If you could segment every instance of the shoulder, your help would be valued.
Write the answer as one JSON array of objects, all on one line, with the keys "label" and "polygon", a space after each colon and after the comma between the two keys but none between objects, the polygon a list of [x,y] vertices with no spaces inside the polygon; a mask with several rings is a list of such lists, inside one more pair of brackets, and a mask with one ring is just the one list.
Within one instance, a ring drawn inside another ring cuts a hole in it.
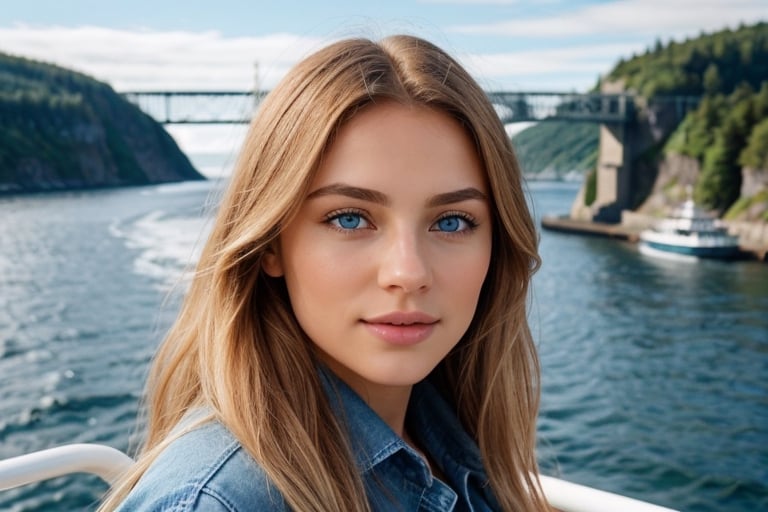
[{"label": "shoulder", "polygon": [[270,482],[264,471],[224,426],[216,422],[212,422],[186,433],[171,443],[152,464],[122,504],[119,510],[143,512],[166,511],[182,512],[193,511],[216,511],[238,512],[248,510],[288,510],[279,492]]}]

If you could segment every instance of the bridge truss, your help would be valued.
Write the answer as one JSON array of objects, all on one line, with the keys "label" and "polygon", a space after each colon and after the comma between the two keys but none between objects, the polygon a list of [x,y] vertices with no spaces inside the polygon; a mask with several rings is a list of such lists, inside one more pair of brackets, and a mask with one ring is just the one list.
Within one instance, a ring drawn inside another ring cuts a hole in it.
[{"label": "bridge truss", "polygon": [[[498,91],[486,93],[504,124],[517,122],[558,120],[563,121],[581,121],[603,123],[624,123],[633,120],[635,112],[633,96],[625,94],[591,94],[544,92],[509,92]],[[247,124],[267,91],[145,91],[121,93],[130,101],[162,124]]]}]

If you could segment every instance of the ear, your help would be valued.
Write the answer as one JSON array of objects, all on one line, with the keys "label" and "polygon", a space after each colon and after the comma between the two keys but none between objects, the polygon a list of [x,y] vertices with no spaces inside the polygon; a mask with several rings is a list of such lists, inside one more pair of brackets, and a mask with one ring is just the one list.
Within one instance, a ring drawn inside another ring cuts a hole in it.
[{"label": "ear", "polygon": [[265,273],[271,277],[277,278],[283,276],[284,274],[281,258],[277,251],[276,244],[271,244],[262,257],[261,266]]}]

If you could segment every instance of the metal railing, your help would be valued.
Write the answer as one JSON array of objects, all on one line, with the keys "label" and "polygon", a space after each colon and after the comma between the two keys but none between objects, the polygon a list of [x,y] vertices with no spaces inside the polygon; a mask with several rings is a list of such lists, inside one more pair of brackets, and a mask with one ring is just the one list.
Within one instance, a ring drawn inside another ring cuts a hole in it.
[{"label": "metal railing", "polygon": [[96,444],[71,444],[34,452],[0,461],[0,491],[73,473],[87,473],[94,474],[111,484],[125,471],[129,469],[134,462],[130,457],[118,450],[108,446]]}]

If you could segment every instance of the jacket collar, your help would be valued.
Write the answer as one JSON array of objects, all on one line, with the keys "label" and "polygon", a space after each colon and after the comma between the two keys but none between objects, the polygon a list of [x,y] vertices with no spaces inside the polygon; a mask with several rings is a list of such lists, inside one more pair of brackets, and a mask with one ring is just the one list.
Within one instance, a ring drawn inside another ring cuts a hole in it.
[{"label": "jacket collar", "polygon": [[[446,468],[449,460],[452,468],[460,468],[484,481],[486,478],[479,450],[473,439],[467,434],[450,406],[430,382],[422,381],[413,386],[406,419],[410,432],[441,468]],[[345,383],[326,367],[322,367],[319,373],[331,406],[340,422],[347,429],[354,458],[361,472],[366,472],[400,450],[404,450],[421,462],[421,457],[406,443]],[[424,465],[425,476],[431,481],[429,469]]]}]

